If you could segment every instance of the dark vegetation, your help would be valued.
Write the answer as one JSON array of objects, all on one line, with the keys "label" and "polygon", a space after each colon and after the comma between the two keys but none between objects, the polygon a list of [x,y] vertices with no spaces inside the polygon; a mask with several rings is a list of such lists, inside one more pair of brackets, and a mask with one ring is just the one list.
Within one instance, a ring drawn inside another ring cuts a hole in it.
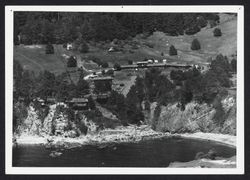
[{"label": "dark vegetation", "polygon": [[170,56],[177,55],[177,51],[175,47],[172,45],[171,45],[169,49],[169,54]]},{"label": "dark vegetation", "polygon": [[[62,44],[70,42],[74,43],[75,48],[84,53],[88,51],[85,41],[111,41],[114,39],[125,39],[136,35],[142,33],[148,36],[157,30],[173,36],[187,34],[194,34],[200,31],[201,28],[206,26],[208,22],[215,24],[219,22],[219,17],[217,14],[209,13],[155,13],[154,14],[148,13],[81,13],[51,12],[14,12],[14,41],[16,45],[22,43],[27,45],[32,44],[45,44],[49,43],[56,44]],[[17,39],[19,34],[21,38],[21,42]]]},{"label": "dark vegetation", "polygon": [[75,57],[74,56],[70,56],[68,59],[67,63],[67,67],[77,67],[77,61]]},{"label": "dark vegetation", "polygon": [[219,37],[223,34],[222,33],[220,28],[215,28],[213,32],[213,33],[215,37]]},{"label": "dark vegetation", "polygon": [[192,42],[191,46],[191,50],[197,50],[201,49],[200,42],[199,43],[198,39],[194,39]]},{"label": "dark vegetation", "polygon": [[115,63],[114,65],[114,69],[119,71],[120,69],[121,71],[121,65],[119,63]]},{"label": "dark vegetation", "polygon": [[132,65],[133,63],[133,61],[132,60],[128,60],[128,65]]},{"label": "dark vegetation", "polygon": [[89,48],[86,42],[84,41],[82,42],[81,43],[78,48],[79,52],[83,53],[87,53],[89,50]]},{"label": "dark vegetation", "polygon": [[49,43],[49,44],[46,45],[45,49],[45,53],[48,54],[54,54],[54,49],[53,45]]}]

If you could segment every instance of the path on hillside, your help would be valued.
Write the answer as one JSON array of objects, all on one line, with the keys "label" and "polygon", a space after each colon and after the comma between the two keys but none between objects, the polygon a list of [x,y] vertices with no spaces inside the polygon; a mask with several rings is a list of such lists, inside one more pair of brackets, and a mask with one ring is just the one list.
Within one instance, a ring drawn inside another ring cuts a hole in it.
[{"label": "path on hillside", "polygon": [[129,92],[131,87],[135,84],[135,81],[137,76],[131,76],[131,78],[129,82],[127,83],[126,84],[121,92],[122,94],[126,97]]},{"label": "path on hillside", "polygon": [[80,55],[75,55],[77,60],[77,64],[79,68],[82,67],[84,71],[88,72],[89,74],[90,72],[86,67],[85,69],[84,64]]},{"label": "path on hillside", "polygon": [[103,107],[99,104],[97,102],[96,107],[100,112],[101,112],[103,116],[109,119],[111,119],[117,121],[118,121],[118,118],[115,116],[117,115],[115,115],[107,109]]},{"label": "path on hillside", "polygon": [[40,64],[34,61],[30,58],[18,52],[16,52],[14,53],[18,54],[24,58],[31,63],[37,66],[42,70],[46,69]]}]

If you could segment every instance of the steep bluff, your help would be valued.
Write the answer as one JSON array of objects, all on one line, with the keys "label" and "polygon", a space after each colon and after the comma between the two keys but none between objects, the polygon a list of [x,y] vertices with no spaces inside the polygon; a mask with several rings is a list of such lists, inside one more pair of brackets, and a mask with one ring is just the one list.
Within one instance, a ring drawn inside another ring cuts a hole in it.
[{"label": "steep bluff", "polygon": [[178,103],[170,104],[166,106],[160,106],[157,113],[157,104],[152,102],[150,110],[146,114],[146,122],[148,123],[157,131],[176,133],[183,133],[187,132],[191,133],[196,132],[209,132],[236,135],[236,101],[235,97],[230,97],[228,96],[219,102],[222,106],[222,108],[217,108],[216,106],[205,104],[207,103],[199,104],[195,102],[191,102],[186,105],[185,110],[180,110],[182,109],[178,107]]},{"label": "steep bluff", "polygon": [[63,104],[54,104],[49,106],[49,110],[47,115],[43,118],[40,117],[39,114],[43,109],[35,109],[32,104],[27,107],[27,117],[23,119],[22,123],[19,124],[15,132],[20,135],[29,135],[48,136],[57,135],[65,137],[75,137],[81,134],[92,133],[96,132],[99,126],[83,114],[85,113],[75,112],[75,116],[79,117],[77,120],[73,119],[66,113],[67,105]]},{"label": "steep bluff", "polygon": [[[169,104],[166,106],[158,106],[156,102],[150,104],[150,110],[144,112],[146,124],[151,125],[152,129],[162,132],[180,133],[209,132],[236,135],[236,97],[229,96],[219,101],[221,108],[217,108],[213,105],[209,105],[205,103],[200,104],[195,102],[191,102],[186,105],[184,111],[179,107],[177,103]],[[101,116],[98,116],[95,112],[91,112],[91,116],[85,113],[76,111],[70,116],[67,112],[68,107],[64,104],[53,104],[48,107],[48,111],[45,117],[40,116],[42,109],[36,109],[33,105],[27,106],[27,115],[21,120],[15,132],[19,132],[19,135],[27,135],[50,136],[56,135],[66,137],[76,137],[82,134],[95,134],[100,128],[104,128],[102,123],[105,122],[110,126],[117,121],[105,119],[101,120]]]}]

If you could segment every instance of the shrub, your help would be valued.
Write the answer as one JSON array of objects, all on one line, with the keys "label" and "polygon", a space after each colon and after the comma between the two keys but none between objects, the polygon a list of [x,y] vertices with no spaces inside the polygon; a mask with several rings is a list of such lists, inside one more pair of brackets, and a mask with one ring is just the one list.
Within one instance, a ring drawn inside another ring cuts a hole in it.
[{"label": "shrub", "polygon": [[110,65],[106,62],[102,63],[101,67],[102,65],[102,68],[108,68],[109,66]]},{"label": "shrub", "polygon": [[172,45],[171,45],[169,50],[169,54],[170,56],[177,55],[177,51],[176,48]]},{"label": "shrub", "polygon": [[222,34],[221,29],[217,28],[215,28],[213,32],[214,36],[216,37],[220,37]]},{"label": "shrub", "polygon": [[212,28],[216,26],[217,25],[216,21],[212,20],[209,21],[210,28]]},{"label": "shrub", "polygon": [[133,63],[133,61],[132,60],[128,60],[128,65],[132,65]]},{"label": "shrub", "polygon": [[84,42],[80,44],[79,49],[78,47],[79,52],[83,53],[87,53],[89,50],[89,48],[86,42]]},{"label": "shrub", "polygon": [[54,54],[54,48],[52,44],[47,44],[45,48],[45,53],[48,54]]},{"label": "shrub", "polygon": [[107,75],[112,76],[114,75],[114,70],[110,69],[106,72]]},{"label": "shrub", "polygon": [[198,39],[194,39],[192,42],[191,46],[191,50],[197,50],[201,49],[200,42],[199,43]]},{"label": "shrub", "polygon": [[116,63],[114,65],[114,69],[119,71],[120,69],[121,71],[121,67],[120,64]]}]

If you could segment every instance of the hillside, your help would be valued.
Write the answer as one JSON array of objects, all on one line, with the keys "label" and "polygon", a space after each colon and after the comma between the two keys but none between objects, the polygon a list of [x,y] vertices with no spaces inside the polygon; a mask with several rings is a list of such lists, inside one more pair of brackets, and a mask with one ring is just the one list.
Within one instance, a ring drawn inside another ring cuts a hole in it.
[{"label": "hillside", "polygon": [[[220,14],[220,24],[216,26],[222,30],[222,37],[214,37],[213,32],[214,28],[206,27],[196,34],[192,35],[168,36],[161,32],[155,32],[150,36],[146,38],[141,35],[137,35],[136,37],[129,40],[120,40],[115,44],[112,42],[97,42],[89,41],[89,52],[84,54],[68,51],[61,46],[63,45],[54,45],[55,50],[55,54],[51,55],[44,54],[44,45],[34,45],[28,46],[20,45],[14,47],[14,59],[18,60],[25,68],[37,72],[41,70],[48,70],[57,74],[59,74],[65,71],[65,60],[64,55],[77,55],[78,60],[82,57],[84,66],[88,69],[100,69],[91,61],[95,56],[104,62],[108,62],[111,67],[116,62],[126,65],[128,60],[136,61],[140,61],[146,58],[156,59],[161,60],[165,58],[169,59],[171,61],[183,63],[183,62],[196,63],[205,63],[209,57],[213,57],[217,54],[221,53],[229,57],[237,52],[237,19],[234,15]],[[201,50],[197,51],[192,51],[190,48],[191,41],[196,38],[201,42]],[[168,52],[169,46],[173,44],[178,51],[178,55],[169,57]],[[114,46],[118,46],[122,50],[115,52],[108,52],[108,49]]]}]

